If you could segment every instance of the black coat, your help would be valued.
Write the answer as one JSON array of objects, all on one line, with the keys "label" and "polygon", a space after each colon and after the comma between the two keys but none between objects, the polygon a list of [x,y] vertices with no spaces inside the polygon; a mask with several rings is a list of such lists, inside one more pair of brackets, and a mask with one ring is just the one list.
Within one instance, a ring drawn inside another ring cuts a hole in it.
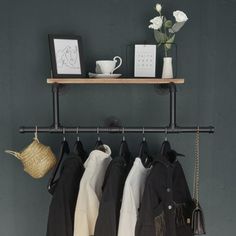
[{"label": "black coat", "polygon": [[167,157],[162,156],[155,161],[149,176],[148,176],[145,187],[138,219],[136,225],[135,236],[191,236],[192,234],[190,223],[192,205],[193,203],[184,174],[183,170],[179,162],[175,159],[172,163],[167,160]]},{"label": "black coat", "polygon": [[126,164],[125,160],[121,157],[117,157],[112,160],[107,169],[102,189],[103,191],[102,198],[100,202],[99,212],[95,228],[94,236],[116,236],[117,234],[119,220],[119,216],[124,185],[128,170]]},{"label": "black coat", "polygon": [[60,177],[56,184],[52,199],[49,210],[47,230],[47,236],[73,236],[74,219],[74,215],[75,209],[79,188],[80,181],[84,171],[84,167],[82,162],[80,158],[76,156],[71,156],[70,158],[66,157],[61,170]]}]

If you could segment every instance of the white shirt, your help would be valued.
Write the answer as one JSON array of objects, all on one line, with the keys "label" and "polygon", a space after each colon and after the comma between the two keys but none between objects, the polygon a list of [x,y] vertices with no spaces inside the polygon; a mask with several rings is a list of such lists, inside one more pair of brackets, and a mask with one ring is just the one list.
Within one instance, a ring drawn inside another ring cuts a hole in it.
[{"label": "white shirt", "polygon": [[130,171],[125,183],[123,194],[122,204],[120,212],[119,226],[118,231],[118,236],[135,236],[135,228],[137,220],[138,209],[140,205],[142,197],[144,190],[146,178],[149,173],[150,169],[149,167],[148,169],[144,167],[140,158],[136,158]]},{"label": "white shirt", "polygon": [[102,187],[106,170],[111,160],[111,149],[106,145],[104,145],[105,149],[105,153],[99,150],[95,150],[91,152],[89,156],[84,165],[85,167],[85,171],[81,180],[80,185],[77,201],[75,213],[74,226],[74,236],[87,236],[94,235],[94,230],[98,214],[99,206],[100,201],[102,193]]}]

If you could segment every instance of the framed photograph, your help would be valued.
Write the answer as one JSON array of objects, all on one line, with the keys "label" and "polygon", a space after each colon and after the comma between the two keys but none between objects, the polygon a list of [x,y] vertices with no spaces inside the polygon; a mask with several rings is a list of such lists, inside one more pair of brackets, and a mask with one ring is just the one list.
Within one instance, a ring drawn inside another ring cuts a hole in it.
[{"label": "framed photograph", "polygon": [[58,35],[50,34],[48,35],[49,41],[49,45],[51,58],[52,74],[54,78],[61,78],[72,77],[74,78],[79,77],[83,77],[84,75],[84,69],[83,60],[82,47],[81,38],[80,36],[72,35]]},{"label": "framed photograph", "polygon": [[135,44],[134,61],[134,76],[137,77],[155,77],[156,75],[156,45],[140,44]]}]

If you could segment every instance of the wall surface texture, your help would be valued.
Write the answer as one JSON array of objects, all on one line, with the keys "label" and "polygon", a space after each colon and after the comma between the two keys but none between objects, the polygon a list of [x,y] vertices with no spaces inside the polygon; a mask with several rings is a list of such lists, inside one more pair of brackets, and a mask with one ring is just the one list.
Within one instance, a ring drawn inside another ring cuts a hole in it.
[{"label": "wall surface texture", "polygon": [[[126,49],[127,45],[137,42],[155,43],[152,30],[148,29],[149,19],[155,15],[153,8],[155,1],[133,0],[39,0],[0,0],[0,107],[1,111],[0,126],[0,236],[45,236],[50,197],[46,189],[49,175],[40,180],[34,180],[24,173],[20,161],[5,154],[4,149],[20,150],[32,141],[32,134],[18,134],[18,126],[50,125],[52,118],[51,87],[45,83],[50,73],[50,63],[47,36],[48,33],[78,34],[82,36],[87,72],[94,70],[96,60],[119,55],[124,58],[124,66],[120,69],[121,73],[128,74],[133,71],[127,70]],[[236,29],[235,0],[175,1],[166,0],[164,3],[167,9],[167,13],[170,17],[173,10],[180,9],[185,11],[189,17],[187,24],[177,36],[178,52],[178,75],[187,79],[186,83],[178,87],[177,100],[177,116],[179,125],[215,125],[216,131],[215,135],[207,134],[201,135],[201,203],[205,212],[207,236],[236,235],[235,205],[236,193],[235,182],[236,176],[234,159],[236,154],[235,135],[236,105],[235,55],[236,47],[235,41]],[[61,123],[67,125],[102,126],[107,118],[111,116],[118,117],[124,126],[144,126],[167,125],[168,119],[169,97],[154,86],[141,85],[137,86],[66,86],[61,92]],[[192,188],[194,147],[194,135],[190,134],[168,135],[172,145],[177,151],[186,154],[181,160],[191,189]],[[146,134],[152,154],[157,154],[164,138],[163,134]],[[52,147],[56,154],[63,136],[41,134],[39,139]],[[105,134],[101,136],[105,144],[111,145],[113,154],[117,153],[121,138],[120,134],[113,135]],[[137,153],[142,134],[128,134],[127,139],[134,157]],[[81,134],[81,138],[87,150],[92,150],[96,140],[96,134]],[[72,147],[75,140],[75,135],[66,135]]]}]

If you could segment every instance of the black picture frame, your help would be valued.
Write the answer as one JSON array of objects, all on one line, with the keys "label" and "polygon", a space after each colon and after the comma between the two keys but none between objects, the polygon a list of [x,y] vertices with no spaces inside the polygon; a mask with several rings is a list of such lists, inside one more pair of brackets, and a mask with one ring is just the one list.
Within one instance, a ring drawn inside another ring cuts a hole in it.
[{"label": "black picture frame", "polygon": [[85,76],[84,63],[82,44],[82,41],[80,36],[76,35],[67,35],[53,34],[49,34],[48,36],[50,53],[51,63],[52,74],[53,78],[74,78],[83,77]]}]

